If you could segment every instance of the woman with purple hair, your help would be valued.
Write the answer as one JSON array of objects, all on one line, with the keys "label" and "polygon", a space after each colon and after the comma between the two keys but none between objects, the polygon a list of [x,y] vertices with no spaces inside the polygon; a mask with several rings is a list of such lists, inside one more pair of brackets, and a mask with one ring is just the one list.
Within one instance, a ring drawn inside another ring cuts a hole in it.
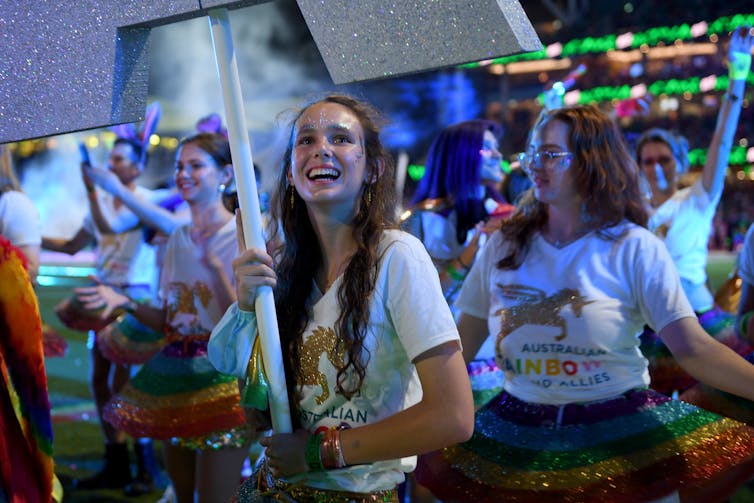
[{"label": "woman with purple hair", "polygon": [[468,271],[480,246],[480,238],[493,230],[496,225],[490,221],[490,215],[504,199],[493,187],[502,181],[501,154],[498,149],[498,139],[502,133],[500,126],[492,121],[478,119],[461,122],[450,126],[441,131],[430,146],[426,163],[426,171],[413,197],[411,214],[405,222],[405,228],[423,242],[438,270],[446,299],[452,304],[464,277]]}]

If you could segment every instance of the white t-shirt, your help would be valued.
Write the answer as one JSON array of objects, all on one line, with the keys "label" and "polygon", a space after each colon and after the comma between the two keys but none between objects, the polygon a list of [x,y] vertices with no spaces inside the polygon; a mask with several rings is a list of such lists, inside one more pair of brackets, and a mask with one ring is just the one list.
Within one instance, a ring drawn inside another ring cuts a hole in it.
[{"label": "white t-shirt", "polygon": [[[314,285],[310,300],[312,316],[305,330],[301,355],[304,377],[300,387],[300,419],[303,427],[313,432],[319,428],[331,428],[341,425],[356,427],[376,422],[393,415],[419,402],[422,395],[421,386],[412,360],[426,351],[443,343],[460,339],[454,321],[442,293],[436,271],[421,242],[406,232],[391,230],[384,233],[379,248],[381,257],[376,286],[370,301],[370,318],[364,345],[368,359],[366,374],[359,393],[349,399],[335,392],[336,367],[332,363],[342,361],[343,356],[335,352],[337,318],[339,314],[337,291],[342,279],[338,278],[324,295]],[[369,492],[391,489],[404,480],[404,473],[415,469],[416,456],[406,458],[382,461],[364,465],[356,465],[341,469],[307,473],[289,480],[294,483],[305,478],[307,486],[360,492]],[[219,371],[244,377],[251,350],[248,334],[256,332],[254,317],[240,312],[234,303],[213,331],[207,355]]]},{"label": "white t-shirt", "polygon": [[[159,297],[167,309],[167,323],[173,331],[182,335],[207,335],[223,314],[224,306],[220,306],[211,287],[215,273],[202,263],[200,247],[193,243],[190,236],[190,223],[176,229],[172,232],[165,247],[164,260],[160,278]],[[234,282],[232,263],[238,252],[235,220],[231,219],[210,238],[207,246],[223,265],[225,274],[230,281]]]},{"label": "white t-shirt", "polygon": [[0,194],[0,234],[7,238],[13,246],[37,246],[41,244],[41,220],[37,209],[29,197],[23,192],[12,190]]},{"label": "white t-shirt", "polygon": [[[127,232],[107,234],[100,233],[90,213],[85,219],[83,226],[97,241],[97,257],[96,267],[99,279],[106,283],[117,286],[129,285],[128,292],[140,298],[154,298],[158,280],[158,274],[154,247],[145,242],[143,229],[137,216],[125,205],[121,205],[116,209],[114,203],[114,196],[101,190],[96,190],[99,206],[104,218],[112,227],[132,228]],[[137,185],[135,195],[139,198],[155,202],[154,192]]]},{"label": "white t-shirt", "polygon": [[480,254],[466,279],[455,306],[464,313],[488,320],[489,333],[496,337],[496,363],[505,373],[504,389],[522,400],[555,405],[605,399],[634,388],[649,385],[647,362],[639,350],[638,336],[645,322],[659,331],[672,321],[695,315],[680,287],[678,275],[662,242],[646,230],[630,223],[623,223],[610,230],[613,234],[627,229],[627,234],[618,240],[608,241],[592,232],[561,249],[554,247],[536,233],[523,263],[518,270],[501,270],[495,267],[505,248],[500,231],[494,234]]},{"label": "white t-shirt", "polygon": [[664,203],[655,210],[649,219],[648,228],[655,234],[664,239],[665,244],[677,268],[688,298],[695,310],[703,311],[713,306],[713,296],[706,287],[707,276],[706,271],[709,238],[712,230],[712,223],[720,196],[708,194],[703,188],[701,177],[692,186],[677,191]]}]

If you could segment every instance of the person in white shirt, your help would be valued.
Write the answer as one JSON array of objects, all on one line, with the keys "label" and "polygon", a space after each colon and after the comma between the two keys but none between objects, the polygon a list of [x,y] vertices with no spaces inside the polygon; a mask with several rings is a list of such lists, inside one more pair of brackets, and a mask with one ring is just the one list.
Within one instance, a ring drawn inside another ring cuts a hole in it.
[{"label": "person in white shirt", "polygon": [[[746,353],[754,349],[738,340],[734,331],[734,316],[715,305],[713,295],[709,290],[706,271],[709,239],[716,210],[722,194],[731,150],[742,106],[754,39],[747,28],[739,28],[732,34],[728,48],[729,83],[718,114],[716,127],[707,151],[707,157],[700,177],[689,187],[679,188],[681,176],[689,171],[689,148],[687,140],[677,133],[657,128],[644,132],[637,141],[635,152],[637,162],[650,190],[649,201],[652,209],[648,224],[648,229],[663,239],[681,278],[681,285],[705,330],[711,335],[740,353]],[[649,327],[642,336],[642,351],[649,357],[654,389],[668,394],[685,390],[696,381],[679,367],[657,336],[655,327]]]},{"label": "person in white shirt", "polygon": [[436,271],[420,240],[397,229],[393,163],[379,140],[378,115],[370,106],[347,96],[333,94],[305,106],[294,119],[278,186],[276,209],[285,238],[274,259],[263,250],[249,247],[234,263],[238,298],[212,332],[208,356],[218,370],[245,378],[252,350],[248,335],[257,333],[254,300],[258,284],[275,288],[278,321],[295,432],[262,438],[266,456],[260,468],[239,491],[238,501],[254,500],[268,490],[297,501],[398,501],[397,487],[416,463],[416,455],[467,439],[471,434],[473,403],[454,320],[442,292]]},{"label": "person in white shirt", "polygon": [[467,277],[456,304],[461,313],[458,324],[467,361],[487,337],[495,338],[496,362],[505,373],[504,390],[476,413],[475,431],[471,441],[422,457],[415,477],[443,501],[489,502],[513,500],[536,501],[677,501],[678,491],[704,491],[740,468],[744,481],[753,474],[754,428],[702,410],[648,389],[647,361],[640,353],[638,335],[645,323],[652,324],[677,359],[694,376],[731,393],[754,399],[754,366],[705,333],[684,294],[676,270],[664,244],[645,228],[648,216],[640,188],[638,172],[616,123],[594,106],[576,106],[544,112],[534,127],[527,152],[521,156],[522,165],[534,182],[533,190],[523,198],[517,210],[488,241]]},{"label": "person in white shirt", "polygon": [[[79,230],[70,238],[42,237],[42,247],[54,251],[74,254],[96,241],[96,282],[112,286],[142,300],[151,300],[156,297],[157,273],[155,249],[145,241],[142,222],[121,200],[106,192],[98,190],[86,175],[87,165],[82,164],[82,172],[87,192],[90,211]],[[102,420],[102,409],[114,393],[121,389],[129,378],[130,369],[128,365],[114,364],[102,354],[96,340],[96,332],[114,320],[114,316],[102,319],[98,310],[84,311],[75,297],[64,300],[56,309],[57,314],[68,327],[89,331],[88,345],[92,363],[90,379],[92,392],[105,442],[105,463],[101,471],[91,477],[75,480],[77,489],[123,488],[132,482],[126,434]],[[143,145],[136,140],[117,138],[109,155],[108,168],[136,198],[151,200],[155,197],[154,192],[135,184],[144,169]]]}]

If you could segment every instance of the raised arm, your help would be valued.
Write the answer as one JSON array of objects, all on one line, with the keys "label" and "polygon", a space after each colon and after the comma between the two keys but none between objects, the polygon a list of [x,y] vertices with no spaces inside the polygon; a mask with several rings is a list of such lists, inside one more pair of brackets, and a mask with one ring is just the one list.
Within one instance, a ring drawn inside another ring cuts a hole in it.
[{"label": "raised arm", "polygon": [[53,251],[65,253],[71,255],[75,254],[93,241],[94,237],[82,226],[72,239],[58,238],[42,237],[42,248]]},{"label": "raised arm", "polygon": [[173,213],[153,202],[137,197],[135,193],[121,183],[117,176],[109,170],[93,167],[87,167],[86,174],[91,182],[120,200],[124,204],[136,215],[142,224],[168,235],[175,229],[187,221],[186,219]]},{"label": "raised arm", "polygon": [[726,171],[735,133],[740,116],[747,75],[750,68],[753,37],[747,27],[737,29],[732,35],[728,51],[728,57],[730,81],[720,109],[718,114],[716,126],[708,151],[707,158],[702,174],[702,183],[705,190],[714,197],[719,197],[723,190]]}]

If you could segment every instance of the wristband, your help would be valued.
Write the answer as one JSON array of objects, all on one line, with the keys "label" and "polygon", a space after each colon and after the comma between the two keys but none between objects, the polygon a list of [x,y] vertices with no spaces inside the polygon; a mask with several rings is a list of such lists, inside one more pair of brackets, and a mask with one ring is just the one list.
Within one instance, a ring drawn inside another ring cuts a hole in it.
[{"label": "wristband", "polygon": [[733,51],[730,53],[729,70],[729,76],[731,80],[745,80],[749,73],[752,57],[750,53],[738,51]]},{"label": "wristband", "polygon": [[322,442],[319,446],[320,459],[323,467],[328,470],[342,468],[346,466],[343,456],[340,441],[340,430],[336,429],[330,429],[325,432],[323,438]]},{"label": "wristband", "polygon": [[456,281],[463,281],[465,278],[465,274],[464,274],[453,267],[453,263],[451,262],[446,269],[446,272],[451,278],[452,279]]},{"label": "wristband", "polygon": [[348,466],[344,458],[342,447],[341,438],[341,431],[343,430],[338,429],[335,438],[335,448],[337,453],[338,459],[338,467],[341,468]]},{"label": "wristband", "polygon": [[739,332],[742,337],[746,338],[747,334],[747,328],[749,320],[754,314],[754,310],[751,310],[742,315],[738,326]]},{"label": "wristband", "polygon": [[322,471],[324,468],[320,455],[320,446],[323,438],[322,434],[314,434],[307,438],[305,454],[306,463],[310,471]]}]

